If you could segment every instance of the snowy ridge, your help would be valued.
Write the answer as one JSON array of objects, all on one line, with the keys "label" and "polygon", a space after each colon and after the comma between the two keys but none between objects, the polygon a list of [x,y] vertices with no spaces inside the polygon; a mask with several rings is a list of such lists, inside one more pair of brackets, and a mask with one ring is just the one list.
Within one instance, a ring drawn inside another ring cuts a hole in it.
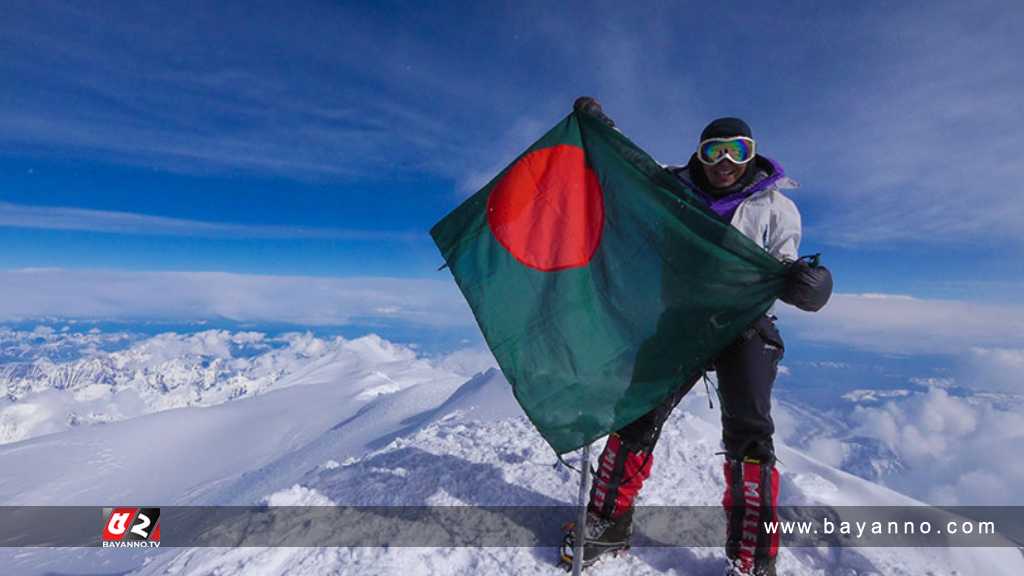
[{"label": "snowy ridge", "polygon": [[55,362],[64,362],[74,360],[101,351],[115,350],[124,348],[134,339],[132,335],[122,332],[103,332],[96,327],[85,331],[75,331],[67,324],[58,329],[45,325],[37,325],[33,330],[18,330],[0,327],[0,365],[12,362],[29,362],[38,358],[47,358]]},{"label": "snowy ridge", "polygon": [[[574,502],[578,481],[575,473],[561,466],[518,408],[500,371],[486,370],[471,377],[445,369],[446,360],[427,362],[406,349],[374,339],[351,341],[348,351],[362,360],[359,371],[346,362],[311,362],[294,384],[210,407],[175,408],[100,426],[85,426],[0,447],[0,462],[19,474],[0,477],[0,504],[151,505],[191,504],[364,505],[565,505]],[[110,554],[103,550],[0,550],[0,564],[11,574],[129,573],[140,576],[341,574],[565,574],[553,564],[555,551],[542,548],[244,548],[236,549],[162,549]],[[709,410],[702,390],[697,390],[681,403],[666,426],[655,453],[654,473],[640,496],[642,504],[717,505],[722,497],[718,412]],[[1016,549],[782,549],[779,574],[1007,575],[1024,573],[1024,562]],[[863,505],[914,505],[914,501],[888,489],[836,469],[780,442],[783,504]],[[719,548],[645,548],[587,571],[592,575],[635,574],[720,575],[724,562]],[[139,448],[123,440],[137,438],[154,439]]]},{"label": "snowy ridge", "polygon": [[[171,332],[140,340],[121,350],[107,351],[99,347],[111,340],[98,334],[55,334],[51,329],[26,333],[5,332],[3,343],[9,356],[30,358],[23,362],[11,361],[0,365],[0,389],[5,390],[6,400],[0,400],[0,445],[85,424],[107,423],[174,408],[193,406],[211,406],[277,389],[322,379],[325,370],[333,377],[348,382],[373,383],[362,391],[368,396],[393,392],[415,381],[397,382],[389,372],[398,366],[400,373],[415,365],[415,353],[372,335],[353,340],[318,338],[308,333],[291,333],[271,338],[262,333],[213,330],[184,335]],[[26,348],[34,341],[42,347],[32,353]],[[75,358],[56,362],[52,357]]]},{"label": "snowy ridge", "polygon": [[[397,438],[384,447],[357,458],[318,467],[296,484],[266,497],[279,504],[300,505],[312,502],[369,505],[565,505],[574,501],[577,477],[564,467],[551,467],[552,455],[523,416],[511,416],[485,422],[468,416],[464,404],[410,435]],[[553,549],[512,548],[498,549],[437,548],[331,549],[192,550],[155,561],[134,574],[152,576],[167,574],[269,575],[284,574],[562,574],[552,563]],[[780,574],[808,575],[815,574],[1011,574],[1024,566],[1017,550],[932,549],[928,550],[883,549],[781,550]],[[658,467],[642,494],[642,504],[718,505],[721,497],[720,462],[714,453],[718,448],[716,422],[696,415],[705,400],[694,396],[672,418],[654,456]],[[920,503],[822,464],[792,449],[782,446],[783,504],[848,505],[860,504],[915,505]],[[635,549],[629,556],[601,564],[587,571],[597,576],[620,574],[720,575],[723,565],[720,549],[647,549]]]}]

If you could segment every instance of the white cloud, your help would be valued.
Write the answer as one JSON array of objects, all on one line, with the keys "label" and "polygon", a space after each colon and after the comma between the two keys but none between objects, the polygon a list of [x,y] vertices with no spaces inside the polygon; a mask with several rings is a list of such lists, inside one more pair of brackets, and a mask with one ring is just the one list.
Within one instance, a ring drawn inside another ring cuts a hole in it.
[{"label": "white cloud", "polygon": [[840,467],[848,452],[848,448],[846,444],[834,438],[818,437],[811,440],[808,444],[807,449],[807,453],[813,457],[824,463],[834,467]]},{"label": "white cloud", "polygon": [[935,504],[964,505],[1005,505],[1016,501],[1016,489],[1024,480],[1024,463],[1014,456],[1024,438],[1024,416],[1015,408],[1001,408],[986,398],[950,396],[945,390],[936,388],[904,399],[891,401],[880,407],[857,407],[850,418],[859,424],[855,432],[859,435],[880,440],[904,461],[907,467],[886,480],[887,484],[901,491]]},{"label": "white cloud", "polygon": [[921,386],[947,389],[956,385],[956,381],[954,378],[944,377],[913,377],[909,379],[911,383]]},{"label": "white cloud", "polygon": [[413,279],[374,277],[328,278],[317,277],[248,275],[217,272],[142,272],[95,270],[25,269],[0,271],[0,284],[3,296],[0,300],[0,320],[55,316],[106,319],[206,319],[219,317],[240,321],[286,322],[313,326],[347,324],[360,317],[380,317],[435,326],[470,326],[474,323],[470,311],[453,283],[447,280]]},{"label": "white cloud", "polygon": [[908,295],[866,294],[836,294],[823,310],[812,315],[788,306],[778,306],[777,311],[796,336],[808,340],[837,344],[892,356],[933,355],[952,356],[956,371],[948,376],[910,379],[912,383],[936,388],[950,388],[956,385],[981,391],[1024,393],[1024,307],[959,300],[925,299]]},{"label": "white cloud", "polygon": [[287,226],[247,225],[173,218],[126,212],[63,207],[33,206],[0,202],[0,227],[93,231],[117,234],[172,236],[254,238],[316,238],[321,239],[422,241],[426,237],[422,233]]},{"label": "white cloud", "polygon": [[1024,349],[972,347],[966,357],[962,368],[963,374],[960,378],[966,385],[974,388],[1000,392],[1008,392],[1020,394],[1024,394]]},{"label": "white cloud", "polygon": [[851,368],[849,364],[845,362],[827,361],[812,361],[807,363],[814,368],[838,369],[846,369]]},{"label": "white cloud", "polygon": [[438,363],[438,367],[451,372],[469,377],[492,368],[498,368],[497,362],[490,350],[485,347],[472,347],[457,350],[444,356]]},{"label": "white cloud", "polygon": [[865,403],[878,402],[885,399],[909,396],[911,391],[903,389],[856,389],[842,395],[841,398],[848,401],[856,403]]},{"label": "white cloud", "polygon": [[1024,345],[1024,307],[981,303],[966,301],[916,298],[904,295],[862,294],[835,294],[823,310],[815,314],[805,313],[788,306],[778,306],[778,314],[791,323],[801,338],[849,345],[866,350],[896,355],[933,354],[960,354],[977,347],[1014,347]]},{"label": "white cloud", "polygon": [[266,506],[275,507],[304,506],[312,507],[315,506],[336,506],[335,502],[315,489],[310,488],[297,484],[295,484],[289,488],[277,491],[264,497],[262,501]]}]

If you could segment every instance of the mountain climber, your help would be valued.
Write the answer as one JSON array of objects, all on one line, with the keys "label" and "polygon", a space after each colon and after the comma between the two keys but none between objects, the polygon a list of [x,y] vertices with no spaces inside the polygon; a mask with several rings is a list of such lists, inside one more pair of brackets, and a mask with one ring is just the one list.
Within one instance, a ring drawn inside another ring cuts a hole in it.
[{"label": "mountain climber", "polygon": [[[767,534],[762,523],[775,519],[779,493],[779,478],[773,441],[774,426],[771,414],[771,391],[785,347],[770,310],[718,355],[711,366],[717,375],[725,453],[723,502],[727,523],[725,546],[728,576],[773,576],[780,536]],[[782,191],[796,186],[778,163],[758,153],[750,126],[737,117],[716,118],[701,132],[697,147],[686,165],[665,167],[706,203],[709,209],[789,267],[782,301],[808,311],[817,311],[826,304],[832,292],[832,277],[826,268],[798,256],[802,220],[795,204]],[[692,383],[683,382],[678,391],[656,408],[609,436],[600,456],[588,503],[583,565],[590,565],[602,556],[627,549],[632,529],[633,503],[653,466],[652,453],[666,419]],[[575,110],[595,116],[615,127],[595,99],[581,96],[574,104]],[[563,560],[571,564],[574,536],[570,530],[563,548]]]}]

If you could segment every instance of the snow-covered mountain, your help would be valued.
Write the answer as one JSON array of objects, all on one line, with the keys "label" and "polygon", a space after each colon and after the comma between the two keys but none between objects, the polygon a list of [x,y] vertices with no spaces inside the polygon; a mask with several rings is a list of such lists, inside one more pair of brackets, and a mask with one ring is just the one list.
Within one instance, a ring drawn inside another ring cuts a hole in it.
[{"label": "snow-covered mountain", "polygon": [[[115,421],[178,407],[209,406],[323,378],[325,372],[342,383],[365,387],[365,394],[381,393],[402,386],[391,379],[419,369],[423,363],[410,348],[398,347],[373,335],[353,340],[319,338],[307,333],[287,333],[273,338],[259,332],[204,331],[192,334],[167,333],[142,339],[125,333],[114,336],[97,333],[57,333],[46,328],[28,332],[0,331],[0,346],[7,361],[0,365],[0,389],[6,393],[0,403],[0,445],[81,425]],[[422,378],[434,376],[428,370]]]},{"label": "snow-covered mountain", "polygon": [[[486,358],[467,354],[429,360],[375,337],[327,342],[303,356],[302,336],[249,359],[281,351],[290,369],[271,384],[239,397],[223,396],[213,406],[154,404],[159,410],[104,424],[84,425],[0,446],[0,505],[100,505],[267,504],[274,505],[572,505],[579,482],[574,472],[555,464],[555,457],[522,414],[500,372],[491,368],[468,376],[466,367],[487,364]],[[0,550],[3,574],[265,575],[292,574],[561,574],[552,548],[388,548],[279,548],[112,550]],[[655,470],[641,497],[647,505],[718,505],[722,496],[718,416],[698,388],[674,411],[655,453]],[[1024,560],[1016,549],[782,549],[779,574],[1024,574]],[[915,500],[843,472],[779,441],[783,505],[916,505]],[[718,548],[637,548],[628,556],[598,565],[587,574],[720,574],[724,563]],[[141,365],[160,365],[211,347],[193,341],[169,356],[152,353]],[[233,342],[234,335],[220,334],[212,342]],[[220,358],[245,356],[222,351]],[[202,377],[188,384],[201,389]],[[142,347],[129,356],[139,359]]]}]

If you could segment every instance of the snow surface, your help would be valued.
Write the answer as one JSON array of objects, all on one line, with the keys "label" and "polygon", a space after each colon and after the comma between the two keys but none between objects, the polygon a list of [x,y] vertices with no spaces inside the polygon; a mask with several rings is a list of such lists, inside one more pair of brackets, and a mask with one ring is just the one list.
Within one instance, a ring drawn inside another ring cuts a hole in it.
[{"label": "snow surface", "polygon": [[337,338],[326,340],[307,333],[289,333],[272,339],[260,332],[234,332],[211,330],[190,334],[167,333],[140,340],[118,350],[102,349],[130,337],[116,339],[100,334],[61,334],[43,326],[31,332],[0,331],[0,343],[9,361],[0,365],[0,387],[7,397],[0,401],[0,444],[66,430],[74,426],[115,421],[179,407],[213,405],[327,377],[361,386],[368,397],[397,391],[414,380],[398,384],[387,373],[396,362],[413,371],[418,366],[414,352],[372,336],[351,340]]},{"label": "snow surface", "polygon": [[[287,376],[254,394],[225,398],[213,406],[150,404],[137,416],[101,424],[82,425],[0,446],[0,504],[65,505],[178,505],[193,504],[344,505],[569,505],[576,499],[577,475],[560,465],[518,407],[503,376],[494,368],[467,375],[465,367],[487,365],[486,359],[468,354],[433,360],[421,359],[410,349],[371,337],[325,344],[299,340],[286,346]],[[2,574],[246,575],[331,574],[565,574],[554,565],[555,550],[544,548],[265,548],[121,550],[0,550]],[[719,505],[722,489],[718,412],[709,410],[702,389],[688,396],[673,414],[656,449],[654,472],[640,499],[644,505]],[[1024,561],[1017,549],[782,549],[779,574],[930,574],[1024,574]],[[840,470],[779,441],[783,505],[915,505],[919,502]],[[637,548],[629,555],[597,565],[587,574],[720,574],[725,563],[719,548]],[[154,351],[147,361],[163,365],[195,353],[195,345],[208,352],[234,336],[224,333],[162,355]]]}]

